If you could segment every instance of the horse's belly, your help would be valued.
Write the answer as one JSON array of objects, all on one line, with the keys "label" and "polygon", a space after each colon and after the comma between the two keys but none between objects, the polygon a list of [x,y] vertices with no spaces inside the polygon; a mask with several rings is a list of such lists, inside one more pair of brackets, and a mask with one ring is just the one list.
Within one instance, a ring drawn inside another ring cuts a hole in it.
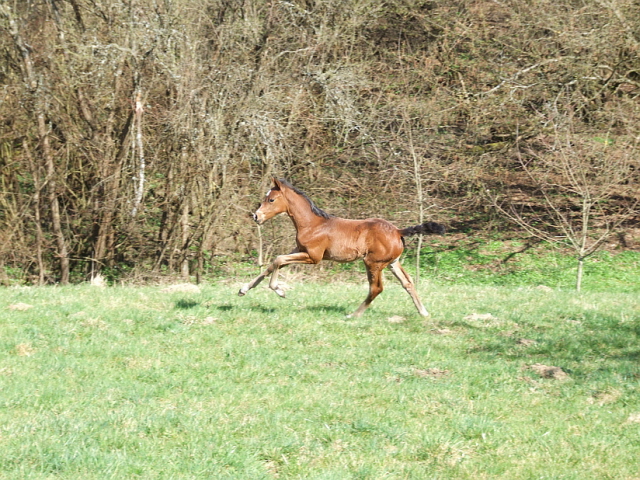
[{"label": "horse's belly", "polygon": [[352,262],[361,258],[364,256],[365,252],[361,251],[361,249],[346,246],[342,245],[334,246],[327,249],[324,254],[323,259],[328,260],[344,263],[348,262]]},{"label": "horse's belly", "polygon": [[342,252],[334,253],[330,251],[326,251],[322,259],[336,261],[336,262],[345,263],[352,262],[358,259],[363,257],[363,255],[358,254],[354,252]]}]

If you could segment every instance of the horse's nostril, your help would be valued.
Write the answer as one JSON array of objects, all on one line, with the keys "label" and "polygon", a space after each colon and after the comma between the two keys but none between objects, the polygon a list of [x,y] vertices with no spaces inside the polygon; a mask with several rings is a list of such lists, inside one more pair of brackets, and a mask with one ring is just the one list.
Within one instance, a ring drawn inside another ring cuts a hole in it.
[{"label": "horse's nostril", "polygon": [[254,213],[252,216],[254,221],[257,221],[257,215]]}]

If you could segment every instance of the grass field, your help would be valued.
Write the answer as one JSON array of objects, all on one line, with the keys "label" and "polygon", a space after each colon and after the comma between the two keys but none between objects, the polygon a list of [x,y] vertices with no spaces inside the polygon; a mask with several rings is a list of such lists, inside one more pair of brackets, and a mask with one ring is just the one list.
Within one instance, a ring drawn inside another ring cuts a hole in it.
[{"label": "grass field", "polygon": [[559,478],[580,479],[640,479],[640,304],[637,293],[573,292],[533,288],[421,284],[421,295],[432,316],[426,320],[419,317],[405,292],[387,276],[387,288],[360,320],[344,318],[365,298],[365,285],[295,283],[286,300],[261,287],[242,298],[235,296],[238,284],[201,285],[201,293],[163,292],[163,287],[13,287],[0,290],[0,479],[204,478],[397,479]]}]

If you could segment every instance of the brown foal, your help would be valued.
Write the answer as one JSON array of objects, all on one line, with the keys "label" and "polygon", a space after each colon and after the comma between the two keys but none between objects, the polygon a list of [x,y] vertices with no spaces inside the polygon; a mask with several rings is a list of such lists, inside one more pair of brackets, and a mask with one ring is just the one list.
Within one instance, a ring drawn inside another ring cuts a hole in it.
[{"label": "brown foal", "polygon": [[297,247],[290,254],[278,256],[272,264],[262,273],[240,289],[239,295],[243,296],[251,289],[257,286],[267,275],[271,275],[269,287],[282,297],[286,295],[278,284],[278,271],[283,266],[296,263],[305,264],[318,264],[322,259],[340,262],[351,262],[361,258],[365,263],[369,284],[369,293],[364,301],[350,317],[359,317],[383,290],[382,271],[388,266],[411,297],[420,315],[425,316],[429,315],[419,298],[411,278],[400,264],[399,258],[404,248],[403,237],[417,234],[432,233],[444,234],[444,226],[431,222],[413,227],[399,229],[386,220],[375,218],[360,220],[345,219],[329,215],[316,207],[306,195],[285,181],[273,178],[274,185],[268,193],[253,217],[259,225],[281,213],[286,213],[292,220],[297,233],[296,238]]}]

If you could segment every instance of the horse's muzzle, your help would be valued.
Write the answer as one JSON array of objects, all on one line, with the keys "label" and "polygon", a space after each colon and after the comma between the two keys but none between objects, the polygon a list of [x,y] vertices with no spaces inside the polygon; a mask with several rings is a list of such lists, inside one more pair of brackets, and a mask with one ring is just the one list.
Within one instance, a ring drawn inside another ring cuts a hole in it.
[{"label": "horse's muzzle", "polygon": [[253,220],[259,225],[262,225],[264,223],[264,219],[260,219],[257,213],[253,213],[252,218],[253,216]]}]

